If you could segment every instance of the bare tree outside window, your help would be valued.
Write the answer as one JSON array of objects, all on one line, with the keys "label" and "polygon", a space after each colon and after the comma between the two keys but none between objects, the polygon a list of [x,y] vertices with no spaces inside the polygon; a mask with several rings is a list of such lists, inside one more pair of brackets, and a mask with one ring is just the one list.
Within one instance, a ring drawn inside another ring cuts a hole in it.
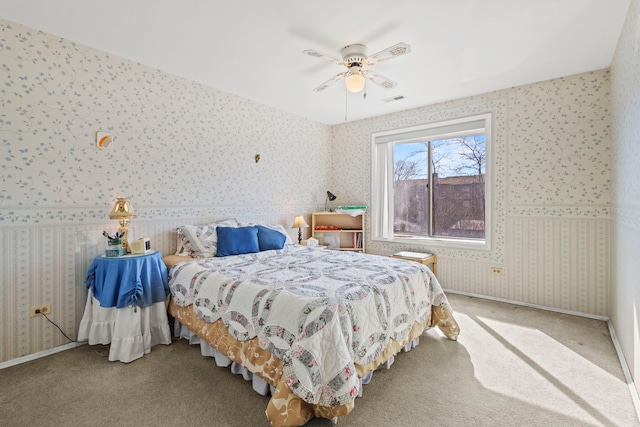
[{"label": "bare tree outside window", "polygon": [[397,144],[394,148],[394,233],[410,235],[424,235],[428,234],[428,144],[423,142],[404,144]]},{"label": "bare tree outside window", "polygon": [[485,238],[485,181],[486,151],[484,135],[472,135],[425,142],[394,143],[394,234],[408,236],[441,236],[462,238],[481,239]]}]

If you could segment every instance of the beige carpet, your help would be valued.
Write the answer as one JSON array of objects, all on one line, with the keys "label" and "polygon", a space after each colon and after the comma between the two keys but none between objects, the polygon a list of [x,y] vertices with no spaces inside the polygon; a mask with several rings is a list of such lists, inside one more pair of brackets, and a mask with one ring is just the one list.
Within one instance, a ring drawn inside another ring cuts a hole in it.
[{"label": "beige carpet", "polygon": [[[451,294],[450,299],[462,331],[459,342],[448,341],[435,329],[424,335],[419,346],[410,352],[399,354],[391,369],[376,372],[372,382],[364,388],[364,397],[357,400],[354,412],[337,420],[340,426],[640,426],[629,389],[626,383],[605,322]],[[146,356],[129,364],[107,361],[107,347],[83,346],[0,371],[0,426],[183,426],[192,425],[253,427],[268,426],[264,411],[268,399],[253,392],[249,383],[226,369],[216,367],[213,360],[200,356],[199,348],[178,340],[169,346],[157,346]],[[312,420],[306,426],[332,426],[330,420]]]}]

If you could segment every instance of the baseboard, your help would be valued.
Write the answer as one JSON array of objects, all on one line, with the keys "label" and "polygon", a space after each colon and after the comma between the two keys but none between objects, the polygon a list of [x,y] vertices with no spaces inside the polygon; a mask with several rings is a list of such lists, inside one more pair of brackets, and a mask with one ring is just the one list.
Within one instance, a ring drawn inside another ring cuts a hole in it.
[{"label": "baseboard", "polygon": [[470,293],[461,291],[446,289],[442,289],[446,292],[444,293],[457,294],[477,298],[512,304],[517,305],[544,310],[577,316],[608,322],[609,321],[609,317],[574,311],[539,305],[517,301],[500,298],[479,294]]},{"label": "baseboard", "polygon": [[636,387],[627,362],[620,345],[612,323],[608,317],[595,315],[587,313],[578,312],[533,304],[526,303],[488,296],[484,295],[452,290],[444,289],[445,293],[456,294],[477,298],[523,306],[544,310],[573,315],[592,319],[606,321],[611,338],[621,366],[636,412],[638,418],[640,421],[640,396]]},{"label": "baseboard", "polygon": [[70,349],[86,344],[86,341],[81,343],[74,342],[63,345],[39,352],[31,354],[21,357],[0,363],[0,369],[4,369],[13,366],[31,361],[37,359],[51,355],[56,353]]},{"label": "baseboard", "polygon": [[610,334],[624,374],[634,405],[638,419],[640,420],[640,397],[633,378],[630,371],[628,364],[625,357],[623,353],[612,323],[609,319],[607,322],[609,329]]}]

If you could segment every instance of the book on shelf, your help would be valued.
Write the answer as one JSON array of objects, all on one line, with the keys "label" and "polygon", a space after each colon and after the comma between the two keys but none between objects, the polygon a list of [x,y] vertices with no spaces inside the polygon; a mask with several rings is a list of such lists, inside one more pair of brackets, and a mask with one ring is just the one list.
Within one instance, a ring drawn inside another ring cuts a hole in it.
[{"label": "book on shelf", "polygon": [[353,235],[353,248],[362,248],[362,240],[363,236],[361,232],[354,232]]}]

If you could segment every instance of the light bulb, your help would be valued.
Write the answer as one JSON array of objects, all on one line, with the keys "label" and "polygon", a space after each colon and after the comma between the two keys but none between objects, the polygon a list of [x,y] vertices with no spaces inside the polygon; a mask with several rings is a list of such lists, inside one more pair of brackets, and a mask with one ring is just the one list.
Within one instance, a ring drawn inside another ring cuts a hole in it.
[{"label": "light bulb", "polygon": [[345,86],[348,91],[353,93],[357,93],[364,89],[365,83],[365,78],[362,74],[358,73],[351,73],[345,80]]}]

